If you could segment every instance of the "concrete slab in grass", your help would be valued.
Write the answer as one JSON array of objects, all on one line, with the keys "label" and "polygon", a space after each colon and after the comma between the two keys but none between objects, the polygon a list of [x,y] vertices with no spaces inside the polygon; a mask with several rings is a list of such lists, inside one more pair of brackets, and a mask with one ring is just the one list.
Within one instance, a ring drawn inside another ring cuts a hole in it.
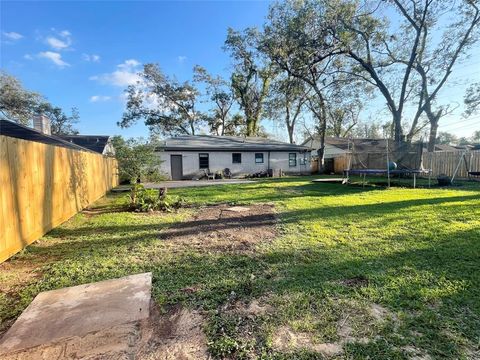
[{"label": "concrete slab in grass", "polygon": [[151,273],[144,273],[126,277],[44,292],[39,294],[17,320],[0,342],[0,354],[19,351],[41,345],[50,344],[69,337],[82,337],[92,332],[135,321],[141,320],[149,317],[149,306],[151,294]]}]

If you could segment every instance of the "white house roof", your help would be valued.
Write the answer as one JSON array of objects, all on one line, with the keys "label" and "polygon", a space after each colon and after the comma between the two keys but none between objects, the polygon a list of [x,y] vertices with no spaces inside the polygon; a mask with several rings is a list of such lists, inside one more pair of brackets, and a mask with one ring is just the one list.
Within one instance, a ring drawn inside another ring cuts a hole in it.
[{"label": "white house roof", "polygon": [[256,137],[219,136],[207,135],[185,135],[165,139],[156,150],[171,151],[309,151],[308,147],[264,138]]}]

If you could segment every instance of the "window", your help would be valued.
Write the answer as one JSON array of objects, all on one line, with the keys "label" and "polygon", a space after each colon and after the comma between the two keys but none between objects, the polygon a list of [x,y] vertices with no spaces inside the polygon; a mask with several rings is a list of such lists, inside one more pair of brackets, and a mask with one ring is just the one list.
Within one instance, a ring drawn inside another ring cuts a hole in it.
[{"label": "window", "polygon": [[296,156],[298,154],[294,153],[289,153],[289,167],[296,167],[297,163]]},{"label": "window", "polygon": [[304,157],[301,157],[299,160],[299,164],[302,165],[306,165],[307,163],[307,159],[304,155]]},{"label": "window", "polygon": [[264,163],[264,154],[262,153],[255,153],[255,162],[256,164],[260,164]]},{"label": "window", "polygon": [[241,153],[232,153],[232,163],[236,164],[240,164],[241,162]]},{"label": "window", "polygon": [[207,153],[200,153],[199,156],[199,168],[202,169],[208,169],[209,167],[209,154]]}]

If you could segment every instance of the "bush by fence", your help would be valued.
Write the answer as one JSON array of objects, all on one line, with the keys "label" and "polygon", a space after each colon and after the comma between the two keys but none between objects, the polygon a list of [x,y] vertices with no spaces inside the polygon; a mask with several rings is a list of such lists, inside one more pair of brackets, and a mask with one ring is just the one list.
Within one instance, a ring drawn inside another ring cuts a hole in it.
[{"label": "bush by fence", "polygon": [[0,262],[5,260],[72,216],[85,207],[102,196],[114,186],[118,185],[118,167],[115,159],[90,152],[76,150],[3,136],[0,137]]}]

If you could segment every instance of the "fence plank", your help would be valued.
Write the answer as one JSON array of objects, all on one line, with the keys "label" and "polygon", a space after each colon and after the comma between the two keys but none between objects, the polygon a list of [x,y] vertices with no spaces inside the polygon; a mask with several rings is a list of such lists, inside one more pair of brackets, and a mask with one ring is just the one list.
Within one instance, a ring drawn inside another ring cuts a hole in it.
[{"label": "fence plank", "polygon": [[102,196],[113,187],[118,185],[118,165],[115,159],[86,151],[81,151],[3,136],[0,137],[0,262],[5,260],[72,216],[85,207]]},{"label": "fence plank", "polygon": [[[432,170],[432,175],[435,176],[442,175],[453,176],[454,173],[460,161],[460,165],[456,177],[459,178],[467,178],[468,176],[467,166],[462,158],[464,151],[454,151],[450,152],[443,152],[423,153],[423,165],[424,167]],[[480,151],[471,151],[465,153],[468,167],[470,171],[480,171]]]}]

